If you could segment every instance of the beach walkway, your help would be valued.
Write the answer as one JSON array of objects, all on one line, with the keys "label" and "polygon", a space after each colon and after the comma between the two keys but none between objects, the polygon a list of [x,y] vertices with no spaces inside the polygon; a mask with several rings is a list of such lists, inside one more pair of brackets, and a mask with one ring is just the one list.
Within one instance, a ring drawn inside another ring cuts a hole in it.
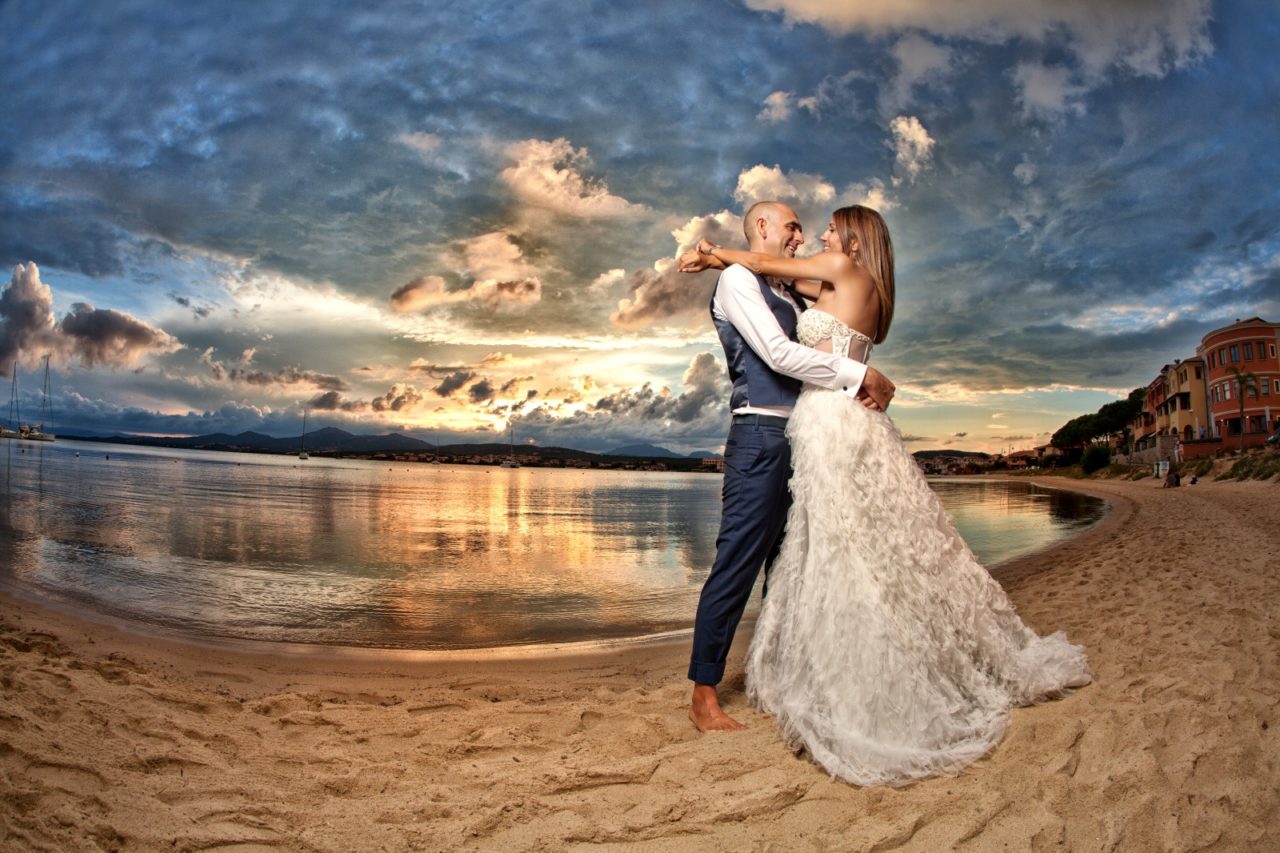
[{"label": "beach walkway", "polygon": [[959,777],[932,779],[901,789],[860,789],[836,782],[783,746],[772,725],[745,705],[740,672],[746,637],[740,637],[730,668],[727,709],[751,726],[746,733],[699,736],[686,720],[686,642],[648,644],[581,655],[444,661],[371,654],[264,654],[146,638],[0,596],[0,850],[185,850],[232,846],[327,851],[425,849],[561,850],[599,846],[646,850],[1280,850],[1280,484],[1213,482],[1165,491],[1155,480],[1043,482],[1103,496],[1114,504],[1107,520],[1075,539],[997,571],[1027,623],[1042,633],[1060,629],[1088,649],[1097,682],[1063,700],[1014,712],[1009,735],[988,758]]}]

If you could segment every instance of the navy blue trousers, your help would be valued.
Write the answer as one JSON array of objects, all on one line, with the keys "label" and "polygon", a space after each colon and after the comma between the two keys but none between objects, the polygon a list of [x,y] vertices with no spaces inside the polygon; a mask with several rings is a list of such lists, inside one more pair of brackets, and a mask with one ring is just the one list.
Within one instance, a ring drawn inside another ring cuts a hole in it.
[{"label": "navy blue trousers", "polygon": [[713,566],[703,586],[696,615],[689,678],[697,684],[717,685],[722,679],[730,646],[762,565],[766,569],[777,553],[791,500],[787,485],[791,474],[791,451],[783,427],[748,424],[733,424],[725,448],[725,466],[722,493],[722,516]]}]

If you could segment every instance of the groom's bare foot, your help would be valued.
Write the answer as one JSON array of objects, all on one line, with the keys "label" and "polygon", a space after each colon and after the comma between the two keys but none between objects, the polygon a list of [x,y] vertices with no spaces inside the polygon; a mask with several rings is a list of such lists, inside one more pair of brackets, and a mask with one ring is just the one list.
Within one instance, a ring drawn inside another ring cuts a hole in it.
[{"label": "groom's bare foot", "polygon": [[734,731],[745,730],[746,727],[725,713],[720,706],[716,687],[712,685],[695,684],[689,715],[696,728],[701,732],[716,731]]}]

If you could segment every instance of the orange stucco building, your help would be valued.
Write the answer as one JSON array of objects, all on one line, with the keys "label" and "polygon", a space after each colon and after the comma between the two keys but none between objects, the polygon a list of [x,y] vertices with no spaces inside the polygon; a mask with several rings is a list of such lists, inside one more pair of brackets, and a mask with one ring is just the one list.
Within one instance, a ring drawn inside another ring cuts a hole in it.
[{"label": "orange stucco building", "polygon": [[[1271,323],[1256,317],[1215,330],[1205,335],[1197,351],[1197,357],[1203,359],[1206,367],[1207,396],[1214,429],[1228,447],[1235,445],[1243,431],[1246,446],[1260,445],[1270,432],[1280,427],[1280,323]],[[1243,423],[1241,418],[1240,391],[1234,370],[1254,376],[1256,387],[1245,390]]]},{"label": "orange stucco building", "polygon": [[[1133,441],[1130,458],[1143,461],[1191,459],[1239,447],[1242,428],[1246,447],[1261,445],[1268,434],[1280,427],[1280,323],[1271,323],[1256,317],[1208,332],[1202,339],[1194,357],[1164,365],[1148,385],[1142,411],[1130,425]],[[1239,391],[1234,370],[1254,377],[1256,390],[1246,392],[1243,425],[1241,420]]]}]

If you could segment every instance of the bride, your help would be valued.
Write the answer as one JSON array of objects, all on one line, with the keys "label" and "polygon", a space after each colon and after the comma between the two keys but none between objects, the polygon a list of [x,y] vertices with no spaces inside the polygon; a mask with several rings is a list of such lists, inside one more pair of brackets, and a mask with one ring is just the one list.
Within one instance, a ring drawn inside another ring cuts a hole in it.
[{"label": "bride", "polygon": [[[773,564],[747,662],[747,694],[754,705],[775,718],[788,745],[808,752],[830,774],[859,785],[902,784],[931,775],[955,773],[993,748],[1005,732],[1010,707],[1049,699],[1090,681],[1084,650],[1059,632],[1041,638],[1023,624],[1000,586],[974,557],[949,520],[889,418],[836,391],[804,385],[786,429],[792,446],[791,507],[779,556]],[[704,240],[680,260],[683,271],[740,264],[757,274],[790,279],[815,305],[801,315],[796,333],[803,344],[867,362],[873,345],[884,342],[892,319],[895,289],[893,250],[886,224],[876,210],[856,205],[836,210],[822,238],[826,250],[810,258],[786,258],[723,248]]]}]

